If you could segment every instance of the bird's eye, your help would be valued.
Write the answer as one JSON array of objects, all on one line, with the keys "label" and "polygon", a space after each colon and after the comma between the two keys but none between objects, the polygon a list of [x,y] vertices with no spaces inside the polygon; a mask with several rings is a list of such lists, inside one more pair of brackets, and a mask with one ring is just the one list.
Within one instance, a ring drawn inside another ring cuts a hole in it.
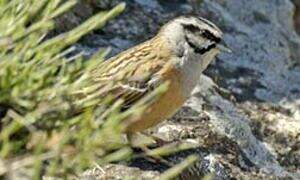
[{"label": "bird's eye", "polygon": [[203,36],[208,39],[214,42],[218,43],[222,40],[221,39],[220,37],[217,37],[212,33],[208,30],[203,30],[202,33]]},{"label": "bird's eye", "polygon": [[192,33],[201,36],[199,37],[203,37],[214,42],[218,43],[222,40],[220,39],[222,38],[218,37],[209,30],[207,29],[200,29],[199,27],[192,24],[183,24],[181,25],[185,28],[184,29]]},{"label": "bird's eye", "polygon": [[184,29],[189,31],[193,33],[202,31],[200,29],[200,28],[192,24],[183,24],[181,25],[185,28]]}]

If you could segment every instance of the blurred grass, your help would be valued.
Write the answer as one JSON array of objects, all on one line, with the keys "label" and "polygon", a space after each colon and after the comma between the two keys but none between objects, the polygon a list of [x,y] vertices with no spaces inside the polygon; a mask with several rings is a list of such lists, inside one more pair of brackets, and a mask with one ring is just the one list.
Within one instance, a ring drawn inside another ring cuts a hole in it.
[{"label": "blurred grass", "polygon": [[[162,86],[125,112],[119,112],[122,101],[113,102],[111,96],[104,97],[100,94],[108,89],[110,85],[99,87],[89,81],[90,70],[97,66],[101,74],[101,64],[108,50],[101,50],[88,60],[84,60],[79,54],[72,55],[71,45],[90,32],[105,25],[107,21],[119,15],[125,8],[125,4],[121,3],[109,11],[98,13],[74,29],[51,38],[45,38],[55,27],[54,19],[71,9],[76,4],[75,0],[66,1],[62,0],[0,0],[0,131],[0,177],[4,177],[23,168],[30,169],[32,179],[40,179],[42,175],[49,176],[58,176],[66,178],[70,175],[78,175],[93,164],[103,165],[112,162],[134,158],[132,148],[125,144],[122,138],[123,128],[119,122],[129,116],[141,113],[151,99],[164,91],[166,87]],[[75,95],[79,90],[83,90],[87,97],[77,99]],[[160,149],[162,154],[167,154]]]},{"label": "blurred grass", "polygon": [[167,180],[174,179],[180,175],[180,171],[181,172],[190,166],[198,160],[198,157],[195,155],[191,155],[187,157],[184,161],[177,165],[171,168],[162,174],[160,177],[161,180]]},{"label": "blurred grass", "polygon": [[[130,157],[132,152],[122,145],[121,138],[121,127],[116,123],[111,122],[120,120],[125,117],[122,113],[116,113],[119,105],[109,107],[105,105],[109,100],[98,97],[97,101],[87,101],[82,104],[75,104],[73,93],[79,89],[90,86],[88,79],[88,70],[95,66],[100,65],[104,57],[105,51],[100,52],[91,59],[87,61],[78,56],[72,56],[73,61],[68,61],[67,56],[71,51],[68,47],[77,41],[83,36],[97,28],[103,27],[107,21],[120,14],[125,9],[125,4],[120,4],[107,12],[101,12],[95,15],[79,26],[70,31],[49,39],[43,39],[54,27],[54,19],[74,6],[77,1],[45,0],[30,0],[26,1],[16,0],[9,1],[1,0],[0,5],[1,16],[0,23],[0,107],[6,111],[1,119],[0,146],[0,155],[1,159],[0,176],[6,175],[9,171],[14,171],[20,168],[30,168],[34,170],[33,177],[39,180],[42,170],[45,175],[65,175],[70,173],[81,172],[98,158],[104,163]],[[105,114],[101,120],[97,119],[98,114]],[[74,112],[85,108],[86,110],[76,114]],[[106,123],[111,126],[104,126],[104,118]],[[49,166],[42,166],[46,162]],[[117,152],[110,153],[117,149]],[[88,108],[84,107],[88,103]]]}]

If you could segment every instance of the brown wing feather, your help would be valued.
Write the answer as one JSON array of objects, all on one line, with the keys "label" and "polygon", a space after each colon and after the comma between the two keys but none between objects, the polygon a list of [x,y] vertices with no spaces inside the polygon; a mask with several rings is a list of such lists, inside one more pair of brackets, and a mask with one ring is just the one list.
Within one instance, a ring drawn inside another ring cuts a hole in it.
[{"label": "brown wing feather", "polygon": [[158,48],[160,46],[152,47],[152,43],[149,41],[130,49],[108,60],[103,64],[105,69],[99,74],[95,68],[92,72],[92,78],[95,83],[102,83],[104,84],[114,82],[114,86],[109,93],[114,95],[116,98],[120,98],[124,99],[124,108],[127,108],[142,98],[148,92],[152,90],[160,84],[159,79],[159,72],[163,67],[166,63],[166,59],[159,55],[164,53],[156,53],[162,51],[153,51],[153,48]]}]

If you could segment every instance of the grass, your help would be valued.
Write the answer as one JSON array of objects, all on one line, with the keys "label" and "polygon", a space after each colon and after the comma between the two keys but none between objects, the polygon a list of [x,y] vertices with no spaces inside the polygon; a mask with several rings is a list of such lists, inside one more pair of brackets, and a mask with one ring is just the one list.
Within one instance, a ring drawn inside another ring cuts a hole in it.
[{"label": "grass", "polygon": [[[139,113],[144,110],[149,100],[164,91],[165,87],[159,88],[140,102],[125,112],[119,112],[123,101],[112,101],[112,96],[102,97],[101,92],[107,89],[109,85],[98,88],[89,80],[89,73],[92,68],[98,67],[101,74],[101,64],[108,50],[101,50],[88,60],[84,60],[80,54],[70,56],[72,50],[71,45],[77,42],[80,38],[94,30],[102,27],[111,19],[122,13],[126,5],[122,3],[106,12],[100,12],[69,32],[63,33],[51,38],[45,38],[55,27],[54,19],[71,9],[76,4],[75,0],[66,1],[62,0],[0,0],[0,113],[0,143],[0,177],[5,177],[22,169],[27,169],[33,179],[39,179],[43,176],[57,176],[66,178],[72,175],[78,175],[94,164],[102,165],[112,162],[129,159],[134,156],[131,147],[123,143],[122,136],[123,127],[119,123],[125,118]],[[86,96],[79,98],[75,95],[82,89]],[[172,177],[171,170],[166,177]],[[186,163],[180,166],[185,167]]]},{"label": "grass", "polygon": [[[10,1],[0,1],[0,11],[2,15],[0,21],[0,105],[6,112],[1,120],[0,145],[0,151],[1,161],[6,165],[1,168],[0,175],[5,175],[9,171],[21,168],[30,168],[34,170],[33,177],[38,178],[43,170],[45,175],[63,175],[81,171],[86,168],[98,158],[104,164],[116,159],[128,158],[132,151],[123,152],[125,147],[121,147],[121,129],[116,122],[125,117],[122,113],[117,113],[118,106],[106,107],[109,99],[94,98],[95,100],[82,100],[80,104],[74,99],[73,94],[80,89],[91,86],[87,80],[89,76],[88,73],[90,68],[101,64],[105,51],[100,52],[90,60],[84,60],[78,55],[66,58],[70,51],[69,47],[83,36],[98,28],[103,27],[107,21],[119,15],[125,9],[125,4],[120,4],[107,12],[97,14],[79,26],[70,31],[49,39],[45,39],[46,35],[54,28],[54,19],[74,6],[77,1],[43,0],[35,0],[27,1],[14,0]],[[120,154],[114,158],[115,153],[109,153],[116,149],[120,149]],[[108,141],[106,137],[110,137],[110,146],[106,145]],[[100,114],[105,114],[101,119],[97,119]],[[84,109],[79,114],[72,113]],[[108,127],[102,124],[110,124]],[[47,166],[42,165],[47,162]]]}]

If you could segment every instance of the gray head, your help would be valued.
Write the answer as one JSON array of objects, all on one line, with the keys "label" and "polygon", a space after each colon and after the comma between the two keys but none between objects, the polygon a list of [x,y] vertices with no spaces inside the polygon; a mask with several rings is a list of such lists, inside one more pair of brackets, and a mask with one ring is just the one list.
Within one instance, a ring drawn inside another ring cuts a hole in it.
[{"label": "gray head", "polygon": [[215,55],[221,51],[219,50],[225,50],[224,47],[219,43],[221,42],[223,33],[221,31],[218,27],[209,21],[203,18],[198,18],[190,16],[189,17],[183,16],[185,17],[180,17],[173,20],[163,26],[159,34],[163,34],[165,38],[168,37],[168,40],[177,52],[174,53],[182,54],[184,49],[188,48],[197,55],[205,56],[211,52]]},{"label": "gray head", "polygon": [[162,38],[167,41],[167,45],[171,50],[173,56],[170,61],[179,71],[183,75],[182,79],[184,90],[183,94],[188,98],[196,85],[199,79],[201,74],[207,67],[214,58],[222,49],[220,43],[222,39],[222,34],[221,30],[212,23],[202,18],[190,17],[180,17],[175,19],[164,25],[158,35],[158,39]]}]

